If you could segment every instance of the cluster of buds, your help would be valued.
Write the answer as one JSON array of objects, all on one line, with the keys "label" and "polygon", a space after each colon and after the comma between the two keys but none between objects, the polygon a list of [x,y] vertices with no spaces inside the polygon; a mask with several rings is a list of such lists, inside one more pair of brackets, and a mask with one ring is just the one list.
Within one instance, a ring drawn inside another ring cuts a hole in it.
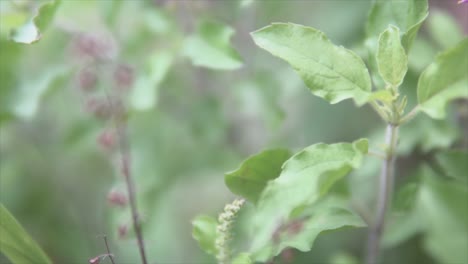
[{"label": "cluster of buds", "polygon": [[117,46],[115,40],[110,36],[103,33],[96,34],[88,33],[76,33],[72,41],[71,50],[72,54],[76,58],[80,60],[92,60],[107,61],[111,60],[115,58],[117,54]]},{"label": "cluster of buds", "polygon": [[121,117],[126,111],[124,106],[125,92],[129,91],[134,82],[134,69],[129,64],[116,62],[117,46],[113,38],[104,34],[77,33],[72,39],[71,44],[71,51],[72,57],[76,61],[81,69],[77,72],[76,80],[77,86],[85,98],[85,109],[89,112],[93,113],[98,119],[109,119],[113,117]]},{"label": "cluster of buds", "polygon": [[[115,158],[125,156],[121,151],[124,134],[126,124],[127,112],[126,102],[128,93],[131,89],[135,80],[135,72],[133,67],[126,63],[119,62],[116,60],[118,53],[117,43],[111,35],[103,33],[98,34],[92,33],[76,33],[71,40],[70,49],[71,59],[77,66],[78,70],[75,79],[75,84],[77,91],[83,99],[83,107],[85,112],[106,124],[95,140],[97,144],[111,160]],[[129,195],[124,191],[115,188],[110,190],[107,196],[107,202],[111,207],[127,208],[129,205]],[[117,233],[119,238],[127,237],[128,229],[128,224],[122,224],[117,229]],[[106,257],[105,254],[96,257],[89,260],[90,263],[98,263]],[[121,169],[121,174],[126,175],[125,166],[121,163],[117,164]]]},{"label": "cluster of buds", "polygon": [[[127,64],[115,62],[117,51],[117,46],[113,38],[105,34],[78,33],[72,38],[71,45],[71,53],[80,68],[76,77],[76,85],[79,91],[84,98],[83,105],[85,112],[89,113],[99,120],[105,121],[109,124],[114,124],[117,128],[120,123],[126,119],[127,113],[127,109],[125,105],[126,93],[130,90],[133,85],[135,77],[134,68]],[[98,135],[96,140],[99,146],[108,153],[113,153],[116,149],[118,141],[117,129],[106,129]]]},{"label": "cluster of buds", "polygon": [[237,215],[239,211],[245,202],[245,199],[236,199],[230,204],[226,205],[223,212],[218,216],[217,237],[215,243],[217,251],[217,257],[218,263],[222,264],[226,264],[230,263],[230,259],[231,255],[229,244],[232,239],[232,228],[235,221]]}]

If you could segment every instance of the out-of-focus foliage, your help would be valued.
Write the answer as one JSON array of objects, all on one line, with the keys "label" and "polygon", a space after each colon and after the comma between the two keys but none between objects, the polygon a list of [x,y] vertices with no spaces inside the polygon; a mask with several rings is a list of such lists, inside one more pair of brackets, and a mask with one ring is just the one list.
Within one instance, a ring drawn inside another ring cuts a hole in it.
[{"label": "out-of-focus foliage", "polygon": [[[290,66],[256,47],[249,33],[279,20],[319,28],[335,46],[348,46],[365,60],[358,63],[377,70],[376,60],[367,55],[366,46],[376,49],[379,34],[388,27],[387,21],[390,14],[402,14],[394,18],[408,53],[408,69],[400,89],[408,98],[407,110],[418,104],[417,88],[419,75],[439,54],[463,40],[461,25],[465,18],[430,7],[429,24],[423,24],[426,8],[403,3],[398,12],[390,12],[390,1],[378,1],[381,5],[370,12],[375,23],[366,27],[365,22],[372,1],[265,1],[119,0],[111,1],[89,0],[1,0],[0,5],[0,199],[54,263],[82,263],[106,251],[101,235],[106,234],[117,263],[133,263],[139,259],[128,208],[112,205],[108,194],[124,192],[117,154],[110,149],[106,135],[113,127],[101,118],[93,102],[110,94],[119,96],[125,109],[131,153],[132,173],[136,181],[137,197],[143,221],[143,232],[150,262],[165,263],[211,263],[215,247],[213,234],[217,219],[213,217],[195,218],[198,214],[216,215],[234,198],[228,188],[252,200],[261,199],[239,187],[225,186],[223,174],[238,168],[242,161],[263,149],[282,148],[296,151],[319,142],[350,142],[362,137],[369,137],[371,147],[382,141],[379,120],[369,107],[355,108],[352,102],[345,101],[332,106],[310,94],[305,83]],[[463,207],[467,189],[464,165],[463,113],[461,107],[447,107],[445,120],[435,121],[424,115],[417,116],[414,121],[402,127],[396,189],[413,184],[394,204],[388,231],[388,247],[384,254],[385,263],[449,263],[465,257],[463,239],[449,240],[466,231],[466,217]],[[284,243],[277,248],[268,247],[264,256],[281,251],[284,247],[295,246],[308,252],[287,248],[274,260],[295,263],[360,263],[364,236],[367,228],[345,229],[346,223],[363,228],[361,207],[372,208],[379,160],[371,158],[363,159],[363,166],[344,178],[339,170],[328,199],[317,199],[309,209],[292,208],[291,222],[280,224]],[[233,249],[235,253],[234,264],[267,258],[248,254],[257,226],[252,220],[255,209],[252,204],[245,204],[236,221]],[[34,44],[17,43],[20,31]],[[303,236],[286,237],[299,227],[306,231]],[[371,75],[377,86],[380,77]],[[0,263],[9,261],[0,254]],[[424,164],[432,167],[415,170]],[[280,180],[279,174],[267,176]],[[419,28],[421,33],[413,39]]]},{"label": "out-of-focus foliage", "polygon": [[462,58],[468,57],[468,38],[466,38],[454,47],[437,56],[436,61],[427,67],[425,71],[422,73],[418,82],[418,100],[424,112],[433,118],[442,118],[446,115],[444,109],[448,101],[458,98],[463,98],[468,99],[468,77],[466,73],[468,66],[468,60]]},{"label": "out-of-focus foliage", "polygon": [[4,254],[14,263],[51,263],[49,259],[36,243],[31,238],[21,226],[2,204],[0,204],[0,253]]}]

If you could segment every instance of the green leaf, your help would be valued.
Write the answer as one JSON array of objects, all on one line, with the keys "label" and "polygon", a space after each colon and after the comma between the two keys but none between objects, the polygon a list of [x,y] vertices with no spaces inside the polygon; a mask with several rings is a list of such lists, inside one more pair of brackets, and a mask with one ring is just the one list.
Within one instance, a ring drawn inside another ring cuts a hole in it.
[{"label": "green leaf", "polygon": [[468,235],[468,207],[465,205],[468,200],[468,186],[457,182],[444,180],[437,176],[429,169],[425,167],[423,180],[420,192],[419,201],[419,211],[423,219],[422,224],[426,227],[426,231],[424,239],[424,245],[427,251],[440,263],[464,263],[468,258]]},{"label": "green leaf", "polygon": [[310,251],[316,238],[322,231],[333,230],[347,226],[358,227],[362,227],[366,226],[362,219],[351,210],[347,199],[331,195],[318,201],[310,206],[295,219],[290,219],[276,229],[274,235],[270,238],[265,247],[260,250],[258,254],[254,254],[256,261],[263,262],[274,256],[278,255],[284,249],[292,247],[304,252]]},{"label": "green leaf", "polygon": [[429,18],[429,32],[434,40],[444,49],[447,49],[455,45],[463,39],[463,35],[461,30],[454,18],[449,14],[440,11],[432,12]]},{"label": "green leaf", "polygon": [[346,252],[340,252],[334,255],[333,255],[330,261],[330,264],[357,264],[359,263],[358,259],[354,256]]},{"label": "green leaf", "polygon": [[55,66],[42,73],[37,79],[27,81],[21,85],[17,95],[17,99],[13,109],[14,114],[18,117],[23,118],[31,118],[35,115],[39,108],[42,97],[51,89],[58,84],[61,84],[66,78],[69,75],[70,71],[66,66]]},{"label": "green leaf", "polygon": [[272,54],[286,61],[297,71],[313,94],[323,98],[333,104],[352,97],[358,106],[362,105],[367,102],[371,93],[371,84],[369,74],[365,65],[361,58],[351,51],[339,46],[335,46],[323,33],[316,29],[300,25],[289,23],[275,23],[252,33],[251,34],[256,44]]},{"label": "green leaf", "polygon": [[211,69],[224,70],[232,70],[240,68],[242,65],[242,59],[235,49],[231,46],[230,41],[231,36],[234,34],[234,30],[227,26],[211,21],[203,20],[198,25],[196,33],[186,39],[183,49],[183,54],[192,60],[192,63],[197,66],[206,67]]},{"label": "green leaf", "polygon": [[38,41],[42,38],[42,35],[53,20],[56,11],[61,3],[61,0],[52,0],[41,5],[38,10],[36,15],[29,21],[22,26],[18,28],[12,30],[10,36],[12,40],[19,43],[30,44],[34,43]]},{"label": "green leaf", "polygon": [[286,160],[292,156],[289,150],[283,149],[274,149],[270,150],[266,150],[250,157],[243,162],[237,170],[225,174],[225,182],[227,186],[233,193],[241,196],[255,204],[258,200],[262,191],[263,191],[269,181],[278,177],[281,172],[281,167]]},{"label": "green leaf", "polygon": [[233,259],[231,263],[234,264],[251,264],[254,262],[251,259],[249,254],[247,253],[240,253]]},{"label": "green leaf", "polygon": [[408,59],[405,53],[403,46],[401,45],[399,29],[394,26],[390,26],[380,35],[379,39],[377,55],[376,56],[379,72],[384,81],[392,86],[397,87],[401,84],[406,73],[408,68]]},{"label": "green leaf", "polygon": [[20,79],[16,72],[23,51],[23,47],[5,39],[0,39],[0,78],[1,82],[0,89],[0,125],[4,122],[10,120],[14,117],[13,109],[16,105],[15,98],[17,90],[19,85]]},{"label": "green leaf", "polygon": [[[438,149],[448,148],[460,138],[458,126],[452,121],[447,119],[438,120],[434,120],[425,115],[419,115],[406,125],[401,127],[400,134],[400,140],[398,148],[398,153],[403,156],[411,154],[416,148],[425,153]],[[425,131],[425,133],[421,133],[421,131]]]},{"label": "green leaf", "polygon": [[[5,39],[7,38],[9,33],[11,29],[17,28],[25,24],[28,20],[28,14],[27,14],[23,12],[16,12],[13,10],[9,10],[8,6],[0,6],[0,37]],[[9,3],[5,1],[1,1],[0,5],[5,5]],[[8,10],[4,12],[4,8]]]},{"label": "green leaf", "polygon": [[38,13],[39,14],[34,17],[33,21],[37,28],[41,33],[45,31],[49,26],[53,20],[53,18],[62,0],[54,0],[49,2],[42,5],[39,9]]},{"label": "green leaf", "polygon": [[[351,143],[341,143],[329,145],[321,143],[309,147],[296,154],[283,164],[282,172],[279,177],[269,182],[262,194],[258,203],[258,207],[255,218],[256,227],[255,232],[256,232],[252,247],[254,252],[262,250],[271,240],[278,226],[277,225],[290,217],[300,215],[302,211],[322,197],[327,193],[334,183],[346,175],[354,168],[359,167],[364,154],[367,153],[368,142],[365,138]],[[306,243],[310,247],[317,233],[313,234],[308,239],[308,243],[304,242],[292,243],[297,246],[302,250],[306,250]],[[268,257],[272,251],[269,249],[267,254],[259,254],[263,257]],[[330,228],[326,224],[325,229]],[[305,241],[306,238],[300,240]]]},{"label": "green leaf", "polygon": [[411,70],[418,73],[422,72],[429,64],[433,62],[434,59],[437,52],[432,42],[426,39],[422,38],[416,38],[413,44],[413,48],[408,55],[408,65]]},{"label": "green leaf", "polygon": [[4,206],[0,203],[0,252],[7,256],[10,261],[15,264],[44,263],[52,263],[45,253],[41,249],[37,244],[27,233],[23,228]]},{"label": "green leaf", "polygon": [[192,222],[193,229],[192,230],[192,235],[194,239],[198,242],[199,247],[209,254],[215,256],[217,251],[215,246],[216,234],[216,228],[218,223],[217,220],[210,216],[200,215],[195,218]]},{"label": "green leaf", "polygon": [[421,25],[428,15],[428,5],[427,0],[408,0],[404,1],[396,0],[388,0],[386,1],[375,1],[369,15],[368,22],[366,29],[368,38],[375,38],[391,24],[399,28],[402,35],[402,44],[406,51],[409,50],[416,35]]},{"label": "green leaf", "polygon": [[437,119],[445,118],[445,107],[448,102],[456,98],[468,98],[468,76],[465,71],[468,67],[468,38],[466,38],[454,47],[444,52],[437,57],[435,62],[428,66],[419,78],[417,90],[418,100],[422,111],[431,117]]},{"label": "green leaf", "polygon": [[137,79],[130,95],[130,102],[133,109],[140,111],[145,111],[154,108],[157,102],[159,86],[166,76],[172,66],[174,58],[173,54],[167,51],[159,51],[151,55],[146,62],[144,70]]},{"label": "green leaf", "polygon": [[437,161],[442,168],[448,176],[452,177],[461,181],[466,184],[468,181],[468,150],[449,150],[447,151],[437,153],[435,157]]}]

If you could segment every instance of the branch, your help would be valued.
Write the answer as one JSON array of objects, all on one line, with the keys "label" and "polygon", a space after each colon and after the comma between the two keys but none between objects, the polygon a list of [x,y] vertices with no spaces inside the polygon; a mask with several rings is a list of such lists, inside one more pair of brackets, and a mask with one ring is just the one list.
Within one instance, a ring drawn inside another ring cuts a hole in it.
[{"label": "branch", "polygon": [[374,224],[371,228],[368,238],[367,257],[366,264],[376,264],[380,251],[380,241],[384,230],[385,222],[385,215],[390,203],[393,190],[393,186],[395,165],[395,152],[398,139],[398,126],[390,124],[387,125],[385,142],[388,148],[383,162],[379,182],[379,192],[376,218]]}]

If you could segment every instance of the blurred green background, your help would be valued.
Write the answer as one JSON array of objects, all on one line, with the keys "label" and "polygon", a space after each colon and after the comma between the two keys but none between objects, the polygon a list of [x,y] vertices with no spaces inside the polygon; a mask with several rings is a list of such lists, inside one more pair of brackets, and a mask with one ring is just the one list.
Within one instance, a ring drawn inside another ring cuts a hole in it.
[{"label": "blurred green background", "polygon": [[[41,40],[31,45],[15,43],[8,39],[12,29],[26,21],[44,1],[22,0],[0,0],[0,67],[0,200],[56,263],[83,263],[106,250],[100,235],[107,234],[118,263],[138,263],[136,241],[131,234],[119,238],[118,227],[131,222],[127,209],[112,207],[107,200],[108,191],[124,189],[118,169],[118,160],[101,146],[100,135],[111,126],[109,122],[95,117],[89,110],[89,100],[117,87],[112,71],[115,64],[130,67],[131,84],[124,93],[119,93],[128,112],[128,125],[133,174],[137,185],[139,206],[144,218],[144,233],[149,259],[162,263],[212,263],[213,259],[203,253],[191,236],[191,219],[201,213],[216,215],[234,197],[224,185],[223,173],[234,169],[248,156],[268,147],[285,147],[297,150],[318,142],[350,141],[362,137],[371,137],[375,146],[380,143],[384,125],[369,107],[357,108],[349,101],[332,106],[311,95],[293,69],[255,46],[248,33],[274,22],[292,22],[312,26],[321,30],[336,44],[351,48],[364,57],[365,24],[372,1],[267,0],[261,1],[213,0],[115,0],[63,0],[47,30],[43,32]],[[402,128],[400,169],[403,183],[417,172],[416,168],[433,149],[463,144],[463,130],[452,109],[452,118],[436,122],[420,116],[413,125]],[[417,76],[444,47],[430,28],[437,14],[444,14],[467,31],[468,5],[457,6],[455,0],[430,1],[430,17],[423,27],[410,57],[410,69],[405,80],[404,90],[413,106]],[[366,229],[345,230],[321,235],[310,253],[294,252],[294,263],[332,263],[349,263],[349,258],[360,258],[365,244]],[[83,36],[103,45],[102,54],[109,62],[97,68],[97,91],[84,91],[80,72],[91,64],[83,58],[79,42]],[[421,247],[420,237],[416,235],[384,251],[388,263],[436,263]],[[379,166],[371,162],[359,172],[362,176],[350,178],[350,185],[365,204],[372,204],[374,192],[373,175]],[[428,137],[421,136],[421,131],[432,131]],[[232,31],[231,48],[229,44],[230,27]],[[0,263],[9,262],[0,256]]]}]

